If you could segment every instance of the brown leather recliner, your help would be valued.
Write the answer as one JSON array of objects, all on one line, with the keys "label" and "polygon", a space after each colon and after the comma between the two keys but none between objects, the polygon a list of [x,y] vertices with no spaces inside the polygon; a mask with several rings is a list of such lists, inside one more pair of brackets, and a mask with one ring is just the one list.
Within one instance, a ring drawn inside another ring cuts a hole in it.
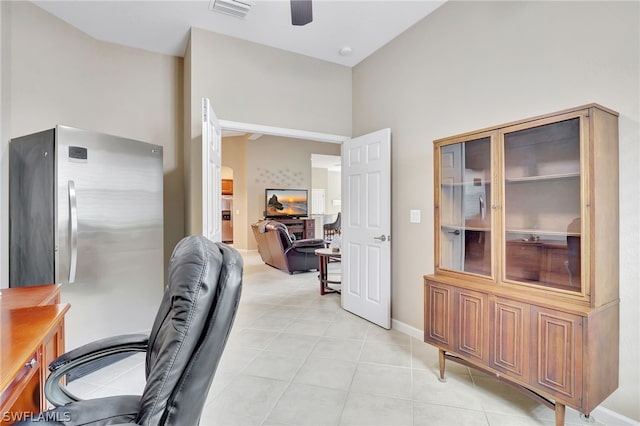
[{"label": "brown leather recliner", "polygon": [[265,220],[251,225],[258,245],[259,252],[263,261],[267,264],[291,274],[298,271],[319,270],[319,265],[318,257],[314,253],[316,249],[324,248],[325,244],[323,239],[314,239],[292,240],[285,225],[276,221]]}]

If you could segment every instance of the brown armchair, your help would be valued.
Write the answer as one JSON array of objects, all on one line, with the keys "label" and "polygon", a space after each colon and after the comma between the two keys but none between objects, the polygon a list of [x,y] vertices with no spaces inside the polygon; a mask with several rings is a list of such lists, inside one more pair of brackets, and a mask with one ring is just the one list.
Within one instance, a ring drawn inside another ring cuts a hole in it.
[{"label": "brown armchair", "polygon": [[319,264],[318,258],[314,253],[317,248],[324,248],[324,239],[314,239],[292,240],[285,225],[276,221],[265,220],[251,225],[258,245],[259,252],[263,261],[267,264],[291,274],[298,271],[319,270]]}]

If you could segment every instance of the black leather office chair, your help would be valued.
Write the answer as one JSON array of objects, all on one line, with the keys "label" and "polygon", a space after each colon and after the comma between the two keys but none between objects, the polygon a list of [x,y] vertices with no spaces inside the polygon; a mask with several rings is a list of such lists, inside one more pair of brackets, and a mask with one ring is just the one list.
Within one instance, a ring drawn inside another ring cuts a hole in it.
[{"label": "black leather office chair", "polygon": [[[56,359],[49,367],[52,373],[46,384],[47,399],[58,407],[34,417],[40,425],[109,425],[116,424],[163,425],[197,425],[216,369],[229,335],[238,306],[241,292],[243,263],[237,251],[221,243],[214,243],[201,236],[191,236],[180,241],[174,250],[169,266],[169,282],[149,336],[143,335],[128,335],[104,339],[76,349]],[[129,351],[146,351],[146,386],[141,396],[116,396],[86,400],[80,400],[59,383],[60,378],[74,368],[102,357]]]}]

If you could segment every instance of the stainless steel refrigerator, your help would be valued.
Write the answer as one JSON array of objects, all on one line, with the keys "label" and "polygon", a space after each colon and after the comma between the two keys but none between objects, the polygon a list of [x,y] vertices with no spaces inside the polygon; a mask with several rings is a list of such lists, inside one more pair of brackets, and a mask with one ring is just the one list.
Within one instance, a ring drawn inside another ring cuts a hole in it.
[{"label": "stainless steel refrigerator", "polygon": [[123,333],[146,331],[150,329],[163,292],[163,192],[162,146],[64,126],[52,129],[14,139],[10,142],[9,201],[10,218],[9,287],[20,287],[52,283],[62,283],[62,301],[70,303],[71,308],[66,318],[66,348],[71,349],[95,339]]}]

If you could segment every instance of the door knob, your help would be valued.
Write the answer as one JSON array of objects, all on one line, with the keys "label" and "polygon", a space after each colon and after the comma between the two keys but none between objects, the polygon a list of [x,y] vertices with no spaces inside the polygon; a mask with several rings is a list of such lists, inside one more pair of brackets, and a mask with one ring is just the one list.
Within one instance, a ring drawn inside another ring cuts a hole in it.
[{"label": "door knob", "polygon": [[453,231],[449,231],[447,232],[455,235],[460,235],[461,233],[461,231],[459,230],[455,230]]},{"label": "door knob", "polygon": [[386,241],[386,239],[387,239],[385,235],[384,234],[378,237],[374,237],[375,240],[378,240],[382,242]]}]

